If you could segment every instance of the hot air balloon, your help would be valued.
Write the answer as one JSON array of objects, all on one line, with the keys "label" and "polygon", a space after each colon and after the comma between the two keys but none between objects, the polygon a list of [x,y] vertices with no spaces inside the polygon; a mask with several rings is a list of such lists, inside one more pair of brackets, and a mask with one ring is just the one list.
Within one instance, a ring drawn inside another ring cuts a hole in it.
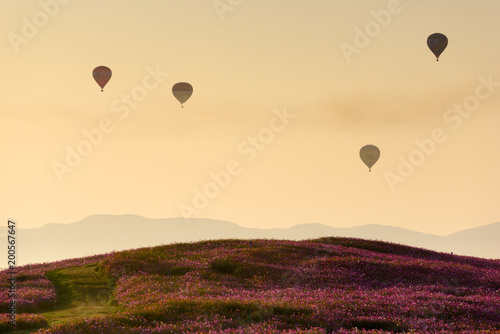
[{"label": "hot air balloon", "polygon": [[178,101],[180,102],[183,108],[182,104],[186,102],[189,99],[193,92],[193,87],[188,83],[183,82],[179,82],[174,85],[172,89],[173,94]]},{"label": "hot air balloon", "polygon": [[97,83],[98,83],[101,88],[101,91],[103,91],[104,86],[107,84],[111,77],[112,73],[110,69],[108,67],[104,66],[97,66],[93,71],[93,77]]},{"label": "hot air balloon", "polygon": [[369,171],[371,172],[371,168],[378,160],[380,156],[380,151],[376,146],[372,145],[366,145],[361,148],[359,153],[362,161],[369,167]]},{"label": "hot air balloon", "polygon": [[443,51],[444,51],[447,46],[448,42],[448,40],[446,36],[440,33],[434,33],[429,36],[427,40],[427,44],[430,49],[434,54],[436,56],[436,60],[437,62],[440,55]]}]

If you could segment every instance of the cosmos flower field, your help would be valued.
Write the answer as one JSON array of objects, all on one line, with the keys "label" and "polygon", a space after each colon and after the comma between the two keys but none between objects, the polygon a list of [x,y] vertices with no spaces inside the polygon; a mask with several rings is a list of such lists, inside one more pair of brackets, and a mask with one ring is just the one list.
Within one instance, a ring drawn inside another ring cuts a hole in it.
[{"label": "cosmos flower field", "polygon": [[[166,245],[48,263],[19,267],[17,277],[17,331],[8,324],[8,313],[0,313],[0,332],[53,334],[64,333],[408,333],[454,333],[498,333],[500,329],[500,260],[491,260],[447,254],[390,243],[360,239],[327,237],[319,239],[299,241],[277,240],[222,240]],[[109,306],[113,311],[105,314],[76,316],[67,321],[56,321],[48,315],[54,309],[64,309],[59,302],[63,292],[68,296],[76,283],[61,283],[58,274],[87,267],[97,277],[110,283],[104,288],[94,289],[86,304]],[[8,276],[5,270],[1,272],[0,311],[8,312]]]}]

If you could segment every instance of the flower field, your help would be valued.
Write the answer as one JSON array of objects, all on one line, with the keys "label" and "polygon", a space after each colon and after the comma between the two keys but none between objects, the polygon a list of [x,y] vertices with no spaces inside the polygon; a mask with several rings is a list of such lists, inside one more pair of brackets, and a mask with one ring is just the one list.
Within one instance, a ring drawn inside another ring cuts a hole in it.
[{"label": "flower field", "polygon": [[[30,330],[42,334],[75,333],[408,333],[454,333],[500,333],[500,260],[491,260],[440,253],[391,243],[358,239],[329,237],[303,241],[269,240],[222,240],[166,245],[112,253],[77,259],[20,267],[17,276],[17,331]],[[1,271],[0,310],[8,310],[8,272]],[[101,304],[112,305],[114,311],[94,316],[78,311]],[[109,282],[106,288],[78,285],[80,279],[89,281],[92,274],[100,278],[101,282]],[[67,312],[71,307],[75,315],[66,322],[54,317],[54,310]],[[7,314],[0,314],[0,332],[6,332],[14,330],[7,322]],[[77,306],[59,300],[69,296],[82,302]]]}]

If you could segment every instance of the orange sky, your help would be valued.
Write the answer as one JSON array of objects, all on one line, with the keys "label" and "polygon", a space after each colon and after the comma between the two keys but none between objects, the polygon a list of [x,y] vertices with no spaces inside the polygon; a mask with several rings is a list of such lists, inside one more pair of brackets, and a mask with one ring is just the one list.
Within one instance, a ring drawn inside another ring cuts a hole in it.
[{"label": "orange sky", "polygon": [[[500,155],[500,112],[500,45],[498,40],[500,5],[499,1],[353,1],[259,0],[148,1],[42,0],[38,2],[0,1],[1,90],[0,135],[0,216],[18,219],[19,227],[31,228],[54,222],[71,223],[92,214],[135,214],[156,218],[187,216],[229,220],[248,227],[286,227],[301,223],[316,222],[340,228],[372,223],[392,225],[429,233],[443,234],[500,221]],[[359,149],[366,144],[378,145],[382,155],[370,174],[359,158]],[[427,35],[437,32],[447,35],[449,42],[438,63],[426,45]],[[192,83],[195,92],[182,109],[170,90],[178,81]],[[114,74],[102,93],[92,77],[92,69],[101,65],[109,66]],[[81,152],[80,157],[68,157],[69,151]]]}]

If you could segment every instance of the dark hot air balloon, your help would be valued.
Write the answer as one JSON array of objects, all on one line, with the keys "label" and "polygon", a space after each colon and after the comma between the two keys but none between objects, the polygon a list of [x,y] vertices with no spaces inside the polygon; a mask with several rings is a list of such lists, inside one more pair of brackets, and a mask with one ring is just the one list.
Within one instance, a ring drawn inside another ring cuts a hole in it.
[{"label": "dark hot air balloon", "polygon": [[97,83],[98,83],[101,88],[101,91],[103,91],[104,86],[107,84],[111,77],[112,73],[110,69],[108,67],[104,66],[97,66],[93,71],[93,77]]},{"label": "dark hot air balloon", "polygon": [[427,40],[427,44],[430,49],[434,54],[436,56],[436,60],[437,62],[440,55],[443,51],[444,51],[447,46],[448,42],[448,40],[446,36],[440,33],[434,33],[429,36]]}]

